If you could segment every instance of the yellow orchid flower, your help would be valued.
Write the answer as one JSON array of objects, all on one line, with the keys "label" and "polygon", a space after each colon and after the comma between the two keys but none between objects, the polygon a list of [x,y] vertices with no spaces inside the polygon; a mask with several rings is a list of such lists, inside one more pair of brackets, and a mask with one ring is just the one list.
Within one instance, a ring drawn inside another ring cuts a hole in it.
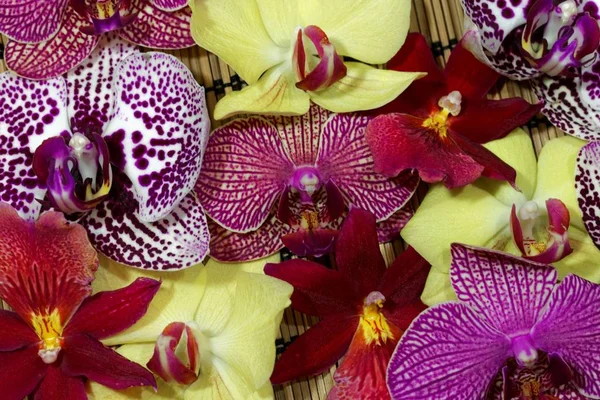
[{"label": "yellow orchid flower", "polygon": [[265,259],[243,264],[224,264],[211,260],[205,265],[170,273],[125,268],[104,258],[93,286],[96,291],[112,288],[144,276],[162,280],[161,287],[145,316],[141,318],[135,329],[130,329],[103,342],[111,346],[119,345],[117,353],[148,367],[157,375],[158,391],[135,388],[123,391],[115,391],[93,383],[88,388],[90,398],[98,400],[153,399],[253,399],[260,400],[273,398],[273,390],[269,379],[275,362],[275,338],[285,309],[289,304],[293,286],[261,273],[267,262],[279,262],[279,254]]},{"label": "yellow orchid flower", "polygon": [[[547,222],[551,213],[549,200],[559,200],[568,211],[566,224],[564,237],[569,239],[563,244],[573,252],[551,263],[557,268],[560,278],[571,272],[594,282],[600,282],[600,252],[593,243],[585,229],[577,202],[575,187],[575,168],[578,151],[586,142],[572,137],[563,137],[546,142],[537,161],[530,137],[522,130],[518,129],[505,138],[488,143],[486,147],[517,171],[516,183],[522,192],[514,190],[508,183],[482,178],[470,186],[449,190],[442,185],[433,185],[415,214],[401,232],[403,239],[417,250],[432,266],[422,298],[425,304],[432,305],[445,301],[456,299],[450,283],[449,271],[451,255],[450,244],[456,242],[469,245],[491,248],[534,259],[546,249],[556,245],[554,233]],[[518,220],[522,232],[529,231],[534,232],[528,243],[525,239],[526,249],[521,248],[512,228]],[[515,219],[511,228],[511,214]]]},{"label": "yellow orchid flower", "polygon": [[[322,107],[335,112],[348,112],[372,109],[385,105],[405,90],[411,82],[425,74],[380,70],[365,64],[383,64],[392,58],[403,44],[408,32],[411,4],[409,0],[190,0],[192,10],[191,31],[194,39],[200,46],[214,53],[230,65],[250,85],[240,91],[227,94],[216,106],[215,119],[223,119],[238,113],[304,114],[308,111],[311,100]],[[361,62],[344,62],[342,55]]]}]

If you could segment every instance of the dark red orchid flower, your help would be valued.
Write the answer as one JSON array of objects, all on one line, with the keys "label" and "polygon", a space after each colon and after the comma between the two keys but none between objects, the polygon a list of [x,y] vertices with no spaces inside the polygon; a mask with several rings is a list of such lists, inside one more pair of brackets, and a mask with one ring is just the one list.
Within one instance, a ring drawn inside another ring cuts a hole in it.
[{"label": "dark red orchid flower", "polygon": [[476,59],[460,42],[453,51],[444,70],[440,71],[422,34],[413,33],[408,36],[406,42],[398,53],[388,64],[388,68],[399,71],[427,71],[427,76],[415,82],[395,100],[376,112],[380,115],[371,121],[367,129],[367,140],[374,158],[376,172],[386,176],[395,176],[406,169],[416,169],[423,180],[430,183],[442,182],[449,188],[465,186],[481,176],[507,181],[515,186],[516,171],[480,144],[503,137],[532,118],[542,108],[542,104],[533,105],[520,98],[489,100],[486,95],[499,79],[500,75]]},{"label": "dark red orchid flower", "polygon": [[380,252],[376,229],[376,219],[371,213],[354,208],[349,213],[342,227],[335,246],[335,255],[338,270],[332,270],[310,261],[296,259],[277,264],[266,264],[265,273],[294,285],[291,305],[298,311],[321,318],[320,322],[296,339],[277,361],[271,381],[276,384],[323,372],[345,355],[344,360],[334,376],[336,385],[329,395],[329,399],[385,399],[389,397],[385,381],[386,369],[392,353],[398,341],[411,322],[425,307],[419,298],[422,292],[429,269],[427,262],[412,248],[402,253],[387,270]]},{"label": "dark red orchid flower", "polygon": [[145,278],[140,278],[127,287],[119,290],[98,293],[91,297],[91,283],[98,265],[98,259],[83,227],[67,222],[61,213],[47,212],[36,223],[23,221],[11,206],[0,202],[0,296],[14,311],[0,310],[0,397],[4,400],[21,400],[29,395],[36,400],[86,400],[85,380],[89,379],[114,389],[123,389],[135,386],[157,386],[153,375],[141,366],[128,360],[104,345],[100,341],[128,328],[142,317],[160,286],[160,282]]}]

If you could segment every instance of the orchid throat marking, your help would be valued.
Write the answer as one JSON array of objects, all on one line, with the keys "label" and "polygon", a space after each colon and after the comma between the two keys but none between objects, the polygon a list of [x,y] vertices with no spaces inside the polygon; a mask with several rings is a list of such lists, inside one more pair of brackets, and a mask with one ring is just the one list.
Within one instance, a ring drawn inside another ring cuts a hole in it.
[{"label": "orchid throat marking", "polygon": [[363,313],[360,320],[360,326],[362,327],[367,346],[373,343],[377,345],[383,345],[389,340],[393,340],[395,339],[387,320],[381,312],[382,309],[386,300],[383,294],[377,291],[373,291],[364,299]]}]

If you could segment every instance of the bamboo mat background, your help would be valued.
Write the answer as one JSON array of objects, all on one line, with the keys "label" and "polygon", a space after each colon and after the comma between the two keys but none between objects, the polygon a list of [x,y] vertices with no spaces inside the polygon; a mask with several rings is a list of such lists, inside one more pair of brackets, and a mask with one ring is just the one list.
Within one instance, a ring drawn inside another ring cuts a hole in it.
[{"label": "bamboo mat background", "polygon": [[[412,0],[411,21],[410,32],[420,32],[426,36],[438,64],[443,67],[452,49],[457,43],[462,35],[464,14],[459,0]],[[196,79],[206,88],[207,102],[211,115],[217,100],[233,90],[240,90],[245,84],[237,74],[229,66],[207,51],[196,46],[189,49],[169,52],[184,62],[193,73]],[[327,394],[333,385],[333,375],[336,369],[334,365],[329,371],[317,376],[300,380],[284,385],[275,385],[275,397],[279,400],[317,400],[326,399]],[[278,355],[297,337],[318,321],[318,320],[287,308],[277,342]],[[565,134],[550,124],[544,116],[538,115],[525,128],[530,134],[537,154],[545,142]],[[527,85],[508,81],[501,81],[489,96],[493,98],[523,97],[530,102],[535,102],[535,97]],[[380,246],[388,265],[405,246],[400,240],[393,243],[387,243]],[[422,184],[413,200],[416,207],[428,189]],[[0,72],[6,70],[3,59],[3,46],[0,46]],[[223,124],[212,120],[214,129]],[[282,252],[282,259],[290,258],[290,254]]]}]

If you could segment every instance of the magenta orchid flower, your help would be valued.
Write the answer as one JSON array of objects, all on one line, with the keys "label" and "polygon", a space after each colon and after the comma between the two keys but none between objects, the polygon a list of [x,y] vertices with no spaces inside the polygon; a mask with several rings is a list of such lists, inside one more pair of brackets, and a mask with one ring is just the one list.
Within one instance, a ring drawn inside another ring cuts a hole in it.
[{"label": "magenta orchid flower", "polygon": [[115,38],[106,37],[85,63],[65,76],[44,81],[31,81],[6,73],[0,75],[0,145],[0,199],[12,205],[26,219],[35,220],[42,209],[52,207],[65,213],[85,226],[95,247],[110,258],[131,266],[156,269],[173,269],[189,267],[200,262],[208,252],[208,229],[203,211],[192,190],[198,177],[209,130],[209,121],[205,107],[204,92],[184,65],[172,56],[160,53],[138,53],[134,46]]},{"label": "magenta orchid flower", "polygon": [[92,52],[106,33],[116,31],[121,38],[140,46],[159,49],[180,49],[195,45],[190,32],[191,11],[186,0],[36,0],[24,2],[17,0],[1,0],[0,5],[0,31],[11,39],[5,48],[5,60],[8,68],[21,76],[32,79],[46,79],[60,76],[83,62]]},{"label": "magenta orchid flower", "polygon": [[215,130],[210,137],[203,166],[196,189],[200,201],[208,215],[218,224],[212,227],[211,256],[223,261],[234,261],[258,259],[274,253],[285,245],[298,255],[320,256],[331,251],[343,215],[351,205],[373,212],[379,221],[384,221],[380,239],[387,240],[392,231],[398,233],[412,213],[406,206],[418,183],[418,178],[408,172],[390,180],[374,172],[372,159],[363,133],[371,117],[354,114],[333,114],[313,104],[308,114],[295,117],[276,117],[268,116],[237,119]]},{"label": "magenta orchid flower", "polygon": [[557,271],[553,267],[529,261],[504,253],[456,244],[452,244],[451,281],[459,301],[445,303],[429,308],[416,318],[403,336],[390,361],[387,378],[388,385],[393,399],[557,399],[600,398],[600,364],[597,358],[600,335],[600,319],[598,315],[600,304],[600,287],[575,275],[568,275],[557,285]]},{"label": "magenta orchid flower", "polygon": [[126,329],[143,317],[161,283],[155,280],[142,277],[123,289],[91,295],[91,283],[98,265],[98,258],[82,227],[68,222],[61,213],[47,212],[35,223],[22,220],[14,209],[5,203],[0,204],[0,296],[14,311],[0,310],[0,390],[5,400],[21,400],[29,395],[46,400],[87,400],[85,383],[88,379],[114,389],[124,389],[137,386],[157,386],[152,374],[141,366],[128,360],[99,342]]}]

